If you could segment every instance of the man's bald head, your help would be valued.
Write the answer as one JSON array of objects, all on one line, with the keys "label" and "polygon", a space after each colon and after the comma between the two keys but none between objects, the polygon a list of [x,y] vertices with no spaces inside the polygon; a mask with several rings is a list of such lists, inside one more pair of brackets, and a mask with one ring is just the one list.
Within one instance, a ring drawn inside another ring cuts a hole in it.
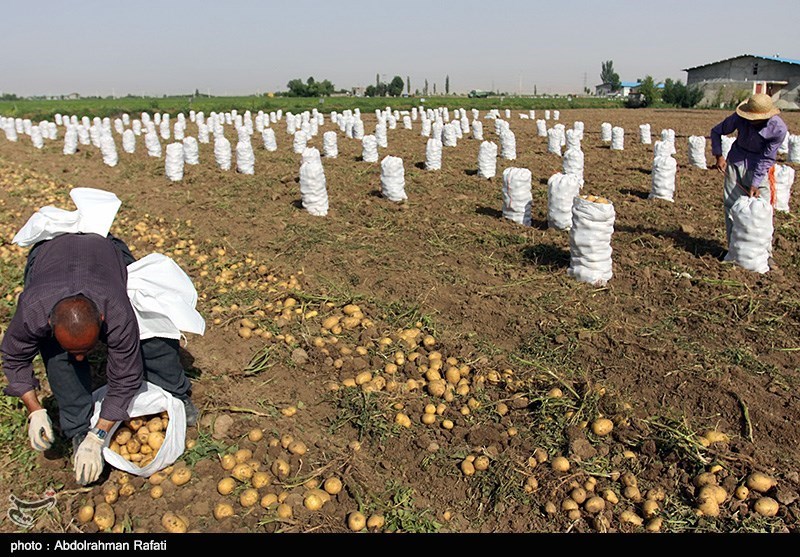
[{"label": "man's bald head", "polygon": [[80,361],[92,350],[98,341],[103,320],[103,316],[95,304],[88,298],[80,294],[60,300],[54,307],[51,313],[50,322],[54,334],[61,347]]}]

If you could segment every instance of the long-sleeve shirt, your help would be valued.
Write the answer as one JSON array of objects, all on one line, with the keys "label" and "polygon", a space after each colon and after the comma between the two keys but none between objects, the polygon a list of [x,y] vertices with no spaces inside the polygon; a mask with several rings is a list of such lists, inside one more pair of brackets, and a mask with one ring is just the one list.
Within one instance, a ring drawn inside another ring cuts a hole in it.
[{"label": "long-sleeve shirt", "polygon": [[727,164],[735,164],[744,163],[746,170],[753,170],[752,186],[758,187],[776,161],[778,151],[788,131],[786,125],[780,117],[776,115],[770,118],[765,126],[759,129],[751,124],[752,122],[740,116],[735,112],[711,129],[711,135],[712,155],[719,157],[722,153],[721,136],[737,131],[737,137],[727,156]]},{"label": "long-sleeve shirt", "polygon": [[127,419],[127,407],[143,381],[143,363],[140,348],[138,323],[126,291],[127,269],[121,253],[108,239],[96,234],[66,234],[40,244],[28,272],[27,285],[19,297],[17,308],[0,346],[3,359],[2,368],[9,382],[4,392],[12,396],[20,396],[40,385],[33,372],[32,362],[39,349],[39,343],[53,336],[48,320],[55,304],[66,297],[82,294],[94,302],[104,318],[99,339],[107,344],[107,376],[108,390],[101,407],[100,417],[113,421]]}]

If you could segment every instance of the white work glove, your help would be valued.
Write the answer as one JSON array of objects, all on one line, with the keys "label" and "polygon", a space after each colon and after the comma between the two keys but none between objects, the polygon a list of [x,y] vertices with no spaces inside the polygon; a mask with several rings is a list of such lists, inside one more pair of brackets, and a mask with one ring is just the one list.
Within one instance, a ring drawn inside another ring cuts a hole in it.
[{"label": "white work glove", "polygon": [[30,413],[29,418],[28,435],[30,443],[33,449],[37,451],[44,451],[50,448],[54,439],[52,424],[46,410],[42,408],[34,411]]},{"label": "white work glove", "polygon": [[102,449],[104,445],[104,440],[100,439],[96,434],[90,431],[79,446],[74,456],[74,465],[76,481],[82,485],[87,485],[97,480],[103,470],[104,464],[104,460],[102,456]]}]

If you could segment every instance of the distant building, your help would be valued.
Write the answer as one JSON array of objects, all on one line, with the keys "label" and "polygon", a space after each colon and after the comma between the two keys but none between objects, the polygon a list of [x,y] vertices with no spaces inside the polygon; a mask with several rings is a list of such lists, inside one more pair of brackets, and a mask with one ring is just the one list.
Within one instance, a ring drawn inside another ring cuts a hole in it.
[{"label": "distant building", "polygon": [[79,93],[74,92],[65,96],[65,99],[70,100],[74,100],[79,99],[81,98]]},{"label": "distant building", "polygon": [[613,92],[611,83],[605,83],[595,86],[595,96],[613,96],[626,98],[630,94],[632,90],[641,84],[638,82],[632,82],[626,81],[620,83],[620,88]]},{"label": "distant building", "polygon": [[771,96],[777,107],[783,109],[800,109],[800,60],[784,58],[777,56],[763,56],[746,54],[685,69],[687,73],[687,86],[696,86],[702,88],[705,96],[698,106],[730,106],[755,93],[765,93]]},{"label": "distant building", "polygon": [[365,95],[365,87],[358,86],[360,87],[352,87],[351,91],[351,95],[357,97],[364,97]]}]

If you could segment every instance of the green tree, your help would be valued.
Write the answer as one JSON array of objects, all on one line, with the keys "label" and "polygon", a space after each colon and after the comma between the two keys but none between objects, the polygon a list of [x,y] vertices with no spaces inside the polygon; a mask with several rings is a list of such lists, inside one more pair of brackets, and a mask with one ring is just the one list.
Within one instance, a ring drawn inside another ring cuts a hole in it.
[{"label": "green tree", "polygon": [[446,76],[445,87],[445,94],[448,95],[449,95],[450,91],[450,88],[449,75]]},{"label": "green tree", "polygon": [[436,83],[434,83],[433,86],[433,95],[435,96],[437,94],[437,90]]},{"label": "green tree", "polygon": [[366,87],[365,92],[365,96],[369,97],[373,97],[377,96],[377,87],[373,85],[370,85]]},{"label": "green tree", "polygon": [[600,78],[601,78],[601,83],[606,84],[610,84],[613,91],[620,89],[621,84],[619,76],[614,70],[613,65],[613,61],[610,60],[602,63]]},{"label": "green tree", "polygon": [[683,108],[690,108],[695,106],[702,100],[704,95],[702,90],[696,87],[687,87],[680,81],[675,82],[670,79],[666,79],[664,83],[664,88],[661,95],[663,102],[670,105]]},{"label": "green tree", "polygon": [[301,79],[297,78],[290,80],[287,84],[288,91],[287,96],[298,97],[305,97],[307,92],[307,88]]},{"label": "green tree", "polygon": [[378,73],[376,73],[376,81],[375,85],[376,89],[379,88],[381,83],[380,78],[380,74]]},{"label": "green tree", "polygon": [[410,97],[411,94],[411,85],[410,78],[407,74],[406,78],[406,82],[407,92]]},{"label": "green tree", "polygon": [[404,87],[405,86],[404,81],[401,76],[394,76],[394,77],[388,86],[387,91],[389,95],[396,97],[401,95]]},{"label": "green tree", "polygon": [[647,106],[651,106],[658,99],[658,91],[656,88],[653,78],[648,75],[642,80],[640,80],[639,91],[643,95],[645,104]]},{"label": "green tree", "polygon": [[429,84],[427,79],[425,79],[423,91],[423,95],[428,96],[429,88]]}]

